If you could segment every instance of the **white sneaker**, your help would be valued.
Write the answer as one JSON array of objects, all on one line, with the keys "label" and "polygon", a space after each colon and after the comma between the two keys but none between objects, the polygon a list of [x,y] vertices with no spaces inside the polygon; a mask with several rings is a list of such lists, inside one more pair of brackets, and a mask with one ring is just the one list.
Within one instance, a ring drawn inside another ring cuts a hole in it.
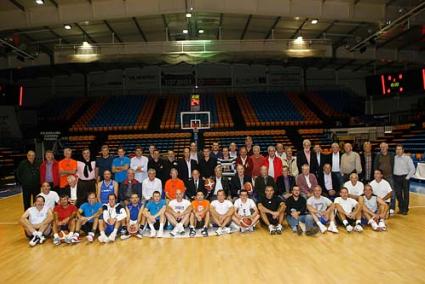
[{"label": "white sneaker", "polygon": [[171,237],[172,235],[173,237],[177,235],[179,231],[178,224],[177,224],[170,233]]},{"label": "white sneaker", "polygon": [[113,231],[109,236],[109,238],[108,236],[109,241],[114,242],[116,238],[116,235],[117,233]]},{"label": "white sneaker", "polygon": [[345,225],[345,227],[347,231],[348,232],[352,232],[353,231],[353,227],[352,226],[348,224],[346,227]]},{"label": "white sneaker", "polygon": [[101,235],[98,237],[98,241],[102,243],[108,243],[110,241],[108,237],[105,235]]},{"label": "white sneaker", "polygon": [[158,231],[156,237],[158,238],[162,238],[163,236],[163,230],[161,229],[159,230]]},{"label": "white sneaker", "polygon": [[185,229],[183,224],[179,223],[178,226],[178,233],[180,234],[184,234],[185,233]]},{"label": "white sneaker", "polygon": [[94,238],[94,234],[93,233],[89,233],[86,238],[87,238],[88,242],[93,242]]},{"label": "white sneaker", "polygon": [[237,223],[231,222],[230,227],[231,230],[234,231],[240,231],[241,229],[241,227],[236,224]]},{"label": "white sneaker", "polygon": [[217,236],[219,236],[223,235],[223,231],[221,227],[219,227],[215,232]]},{"label": "white sneaker", "polygon": [[373,221],[369,223],[373,230],[376,231],[380,228],[379,227],[377,223],[373,220],[371,220]]},{"label": "white sneaker", "polygon": [[275,226],[270,224],[268,227],[269,227],[269,230],[270,234],[274,235],[275,233],[276,235],[276,230]]},{"label": "white sneaker", "polygon": [[387,229],[386,226],[385,222],[381,219],[378,225],[379,228],[384,231]]},{"label": "white sneaker", "polygon": [[339,232],[335,224],[330,224],[327,229],[329,231],[333,233],[339,233]]},{"label": "white sneaker", "polygon": [[358,224],[354,227],[354,231],[359,232],[363,232],[363,227],[359,224]]},{"label": "white sneaker", "polygon": [[327,232],[325,231],[329,230],[324,225],[320,223],[318,226],[320,230],[320,232],[323,234]]},{"label": "white sneaker", "polygon": [[390,216],[394,216],[395,214],[395,210],[394,209],[390,209],[389,212]]},{"label": "white sneaker", "polygon": [[228,234],[232,233],[231,232],[231,231],[230,227],[226,227],[223,229],[223,233]]},{"label": "white sneaker", "polygon": [[43,244],[46,239],[43,235],[40,235],[40,244]]}]

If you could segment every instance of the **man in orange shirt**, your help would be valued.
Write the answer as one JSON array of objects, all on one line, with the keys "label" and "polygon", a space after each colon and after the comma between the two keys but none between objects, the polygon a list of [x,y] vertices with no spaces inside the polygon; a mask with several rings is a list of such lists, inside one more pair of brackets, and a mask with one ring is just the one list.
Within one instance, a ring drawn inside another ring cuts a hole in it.
[{"label": "man in orange shirt", "polygon": [[171,200],[176,199],[176,190],[180,190],[184,195],[186,188],[183,181],[177,177],[178,173],[177,169],[173,168],[172,168],[170,172],[170,174],[171,178],[166,181],[165,185],[165,189],[166,199],[167,199]]},{"label": "man in orange shirt", "polygon": [[60,161],[59,160],[58,166],[60,178],[59,185],[60,189],[65,189],[68,185],[67,179],[68,175],[75,175],[77,171],[77,161],[71,158],[72,154],[72,150],[69,148],[65,148],[64,151],[64,159]]},{"label": "man in orange shirt", "polygon": [[209,220],[210,220],[209,212],[210,202],[204,199],[204,194],[202,190],[199,190],[197,193],[194,201],[192,201],[192,212],[190,216],[190,230],[189,237],[196,237],[196,229],[202,228],[201,232],[202,236],[207,237],[208,235]]}]

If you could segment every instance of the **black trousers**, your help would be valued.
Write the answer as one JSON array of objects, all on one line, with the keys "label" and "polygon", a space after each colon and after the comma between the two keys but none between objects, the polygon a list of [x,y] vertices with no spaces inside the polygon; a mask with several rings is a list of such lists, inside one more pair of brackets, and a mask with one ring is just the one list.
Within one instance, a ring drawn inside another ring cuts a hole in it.
[{"label": "black trousers", "polygon": [[406,180],[406,175],[396,176],[398,175],[393,175],[394,188],[397,201],[398,201],[399,210],[402,212],[406,212],[407,213],[409,209],[409,180]]},{"label": "black trousers", "polygon": [[26,210],[31,207],[35,200],[37,195],[40,193],[40,188],[38,184],[35,186],[22,186],[23,200],[24,210]]}]

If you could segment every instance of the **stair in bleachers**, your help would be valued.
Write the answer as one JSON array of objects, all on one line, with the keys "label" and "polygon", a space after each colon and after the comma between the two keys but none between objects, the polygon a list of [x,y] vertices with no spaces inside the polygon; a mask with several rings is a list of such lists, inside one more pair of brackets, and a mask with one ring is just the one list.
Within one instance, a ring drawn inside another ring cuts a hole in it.
[{"label": "stair in bleachers", "polygon": [[162,122],[161,118],[164,117],[165,111],[167,105],[166,102],[167,100],[164,98],[159,98],[156,105],[152,115],[151,120],[149,124],[148,129],[151,132],[156,132],[161,129],[161,126]]},{"label": "stair in bleachers", "polygon": [[231,109],[231,112],[230,112],[232,119],[234,123],[234,128],[237,129],[243,129],[246,127],[245,122],[243,119],[243,117],[242,113],[246,111],[239,105],[236,97],[232,96],[227,98],[229,108]]}]

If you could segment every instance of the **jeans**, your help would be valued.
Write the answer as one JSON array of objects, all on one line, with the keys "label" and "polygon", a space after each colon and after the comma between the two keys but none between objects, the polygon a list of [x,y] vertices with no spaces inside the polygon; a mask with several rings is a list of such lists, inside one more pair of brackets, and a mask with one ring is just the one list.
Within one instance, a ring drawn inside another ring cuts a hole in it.
[{"label": "jeans", "polygon": [[314,225],[314,221],[311,215],[300,215],[298,219],[295,218],[290,215],[287,216],[287,221],[291,228],[292,229],[296,228],[296,227],[299,223],[300,222],[304,223],[306,226],[306,230],[307,230],[311,229]]},{"label": "jeans", "polygon": [[397,176],[395,175],[393,176],[394,182],[394,186],[393,188],[397,199],[400,212],[406,212],[407,214],[409,207],[409,180],[406,180],[406,175]]}]

